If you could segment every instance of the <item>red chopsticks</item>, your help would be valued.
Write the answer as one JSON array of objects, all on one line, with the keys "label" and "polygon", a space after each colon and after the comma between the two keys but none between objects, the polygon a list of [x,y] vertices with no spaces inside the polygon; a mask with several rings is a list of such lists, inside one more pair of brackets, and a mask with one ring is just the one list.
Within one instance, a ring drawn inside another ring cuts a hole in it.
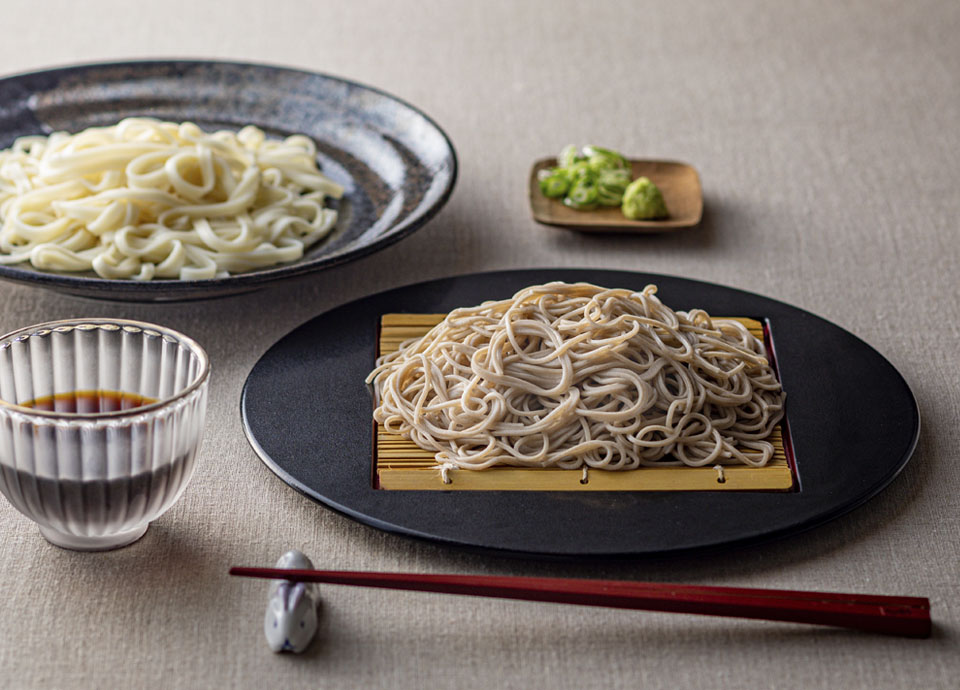
[{"label": "red chopsticks", "polygon": [[810,592],[635,582],[548,578],[304,570],[293,570],[251,567],[232,567],[229,572],[236,576],[419,591],[595,606],[783,621],[841,627],[885,634],[924,638],[931,634],[930,604],[927,598],[878,595]]}]

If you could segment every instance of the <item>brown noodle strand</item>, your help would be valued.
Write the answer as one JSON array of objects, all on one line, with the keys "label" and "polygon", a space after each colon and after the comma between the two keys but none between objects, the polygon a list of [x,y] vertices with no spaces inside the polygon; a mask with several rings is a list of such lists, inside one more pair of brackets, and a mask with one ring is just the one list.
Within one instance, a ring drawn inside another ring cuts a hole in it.
[{"label": "brown noodle strand", "polygon": [[380,358],[366,381],[375,385],[379,404],[373,416],[388,431],[408,438],[421,448],[435,452],[438,463],[463,469],[483,469],[496,465],[624,470],[643,466],[743,464],[763,467],[775,453],[767,438],[783,416],[784,394],[767,360],[764,347],[739,321],[712,319],[705,311],[675,312],[661,303],[652,284],[640,292],[556,282],[522,289],[513,298],[455,310],[424,336],[403,343],[398,351]]}]

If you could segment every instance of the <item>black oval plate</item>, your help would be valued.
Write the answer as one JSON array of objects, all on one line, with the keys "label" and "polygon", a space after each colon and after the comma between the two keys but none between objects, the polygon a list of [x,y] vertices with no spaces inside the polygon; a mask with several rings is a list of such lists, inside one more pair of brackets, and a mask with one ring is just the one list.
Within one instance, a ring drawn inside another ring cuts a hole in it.
[{"label": "black oval plate", "polygon": [[304,133],[318,144],[318,163],[325,174],[346,188],[345,198],[339,202],[340,217],[334,231],[298,261],[225,278],[200,281],[156,280],[146,282],[102,279],[91,273],[75,274],[40,271],[27,264],[0,266],[0,278],[101,299],[133,301],[167,301],[208,298],[254,290],[272,283],[345,263],[383,248],[408,235],[432,218],[449,198],[457,176],[457,159],[451,142],[438,125],[416,108],[381,91],[339,78],[292,69],[254,64],[202,61],[149,61],[85,65],[42,71],[0,79],[0,148],[8,148],[18,136],[64,131],[76,132],[88,127],[110,125],[127,116],[149,116],[172,121],[194,121],[202,127],[237,129],[250,123],[277,137]]},{"label": "black oval plate", "polygon": [[[825,320],[787,304],[731,288],[669,276],[595,270],[556,269],[501,272],[461,276],[399,288],[350,303],[311,320],[281,339],[255,365],[244,386],[241,405],[245,432],[258,455],[283,481],[315,500],[354,519],[386,531],[457,546],[529,556],[558,557],[642,556],[757,542],[794,534],[842,515],[876,495],[902,470],[913,452],[919,432],[919,413],[913,394],[894,367],[865,342]],[[443,313],[455,307],[508,297],[524,286],[555,280],[586,281],[606,286],[638,289],[655,282],[664,301],[674,309],[705,308],[709,313],[769,319],[780,376],[787,395],[787,413],[799,475],[799,491],[788,493],[736,492],[545,492],[388,491],[372,489],[372,399],[363,379],[373,367],[380,315],[391,312]]]}]

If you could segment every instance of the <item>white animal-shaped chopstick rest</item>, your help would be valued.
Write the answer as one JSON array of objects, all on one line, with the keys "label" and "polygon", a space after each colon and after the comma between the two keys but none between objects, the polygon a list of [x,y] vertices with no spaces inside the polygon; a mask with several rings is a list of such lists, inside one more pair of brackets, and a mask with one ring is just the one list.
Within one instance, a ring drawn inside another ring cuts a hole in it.
[{"label": "white animal-shaped chopstick rest", "polygon": [[[317,610],[317,585],[310,583],[295,583],[288,580],[273,580],[270,586],[264,624],[264,631],[269,647],[275,652],[289,651],[297,653],[301,653],[308,647],[316,632],[318,623]],[[286,552],[277,562],[276,568],[291,569],[313,569],[313,563],[302,553],[295,549]]]}]

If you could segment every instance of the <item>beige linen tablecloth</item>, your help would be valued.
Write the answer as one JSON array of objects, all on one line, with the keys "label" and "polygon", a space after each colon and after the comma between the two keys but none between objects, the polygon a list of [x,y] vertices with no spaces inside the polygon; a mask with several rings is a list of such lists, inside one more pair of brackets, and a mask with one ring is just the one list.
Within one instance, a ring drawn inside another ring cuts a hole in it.
[{"label": "beige linen tablecloth", "polygon": [[[960,683],[960,435],[958,263],[960,256],[960,5],[956,2],[573,2],[183,2],[4,2],[0,71],[10,73],[75,62],[144,57],[203,57],[277,63],[331,73],[384,89],[422,107],[448,131],[460,155],[460,179],[450,203],[426,228],[382,253],[294,284],[218,301],[177,305],[109,304],[8,284],[0,285],[0,327],[4,332],[39,321],[84,315],[125,317],[162,323],[191,335],[206,347],[214,364],[206,435],[198,471],[181,501],[131,547],[103,554],[72,553],[47,545],[31,522],[0,501],[0,686],[9,688],[202,687],[451,688],[956,688]],[[715,555],[628,563],[546,563],[466,554],[387,535],[320,508],[276,479],[249,448],[241,429],[238,398],[245,377],[262,352],[290,329],[331,307],[371,293],[424,279],[493,268],[576,266],[652,271],[713,281],[761,293],[815,312],[862,337],[899,367],[918,397],[924,424],[917,452],[904,473],[880,497],[840,520],[783,542]],[[932,640],[907,640],[794,625],[325,587],[319,639],[303,657],[273,655],[261,632],[266,583],[227,578],[229,564],[271,564],[286,547],[299,547],[323,567],[355,569],[593,577],[929,596],[936,626]],[[524,187],[531,162],[570,142],[608,144],[634,156],[688,160],[701,172],[707,210],[700,227],[657,237],[587,236],[538,225],[530,219]]]}]

